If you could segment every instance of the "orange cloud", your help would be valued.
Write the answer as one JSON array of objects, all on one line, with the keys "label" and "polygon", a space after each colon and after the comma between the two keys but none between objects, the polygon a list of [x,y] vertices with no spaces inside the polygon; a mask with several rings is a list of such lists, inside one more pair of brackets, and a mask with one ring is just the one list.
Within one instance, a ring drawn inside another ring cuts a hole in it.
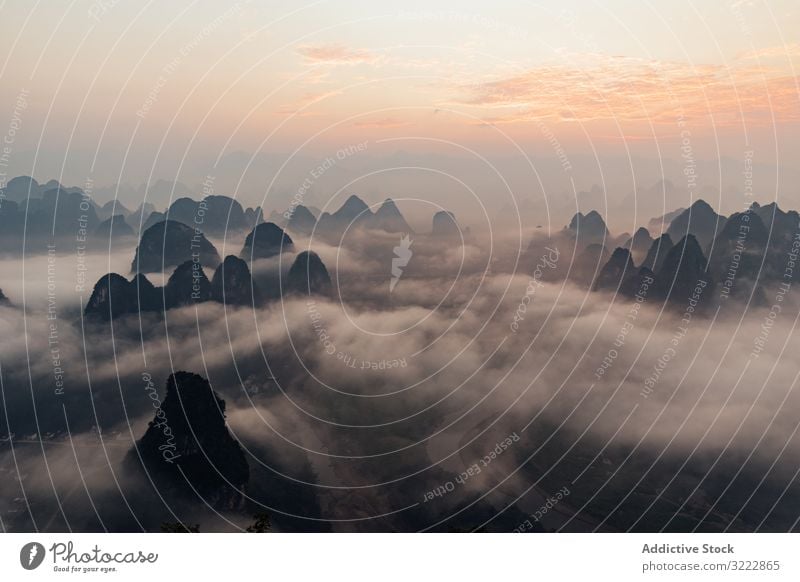
[{"label": "orange cloud", "polygon": [[[290,106],[286,106],[279,111],[285,114],[296,114],[302,110],[316,103],[341,94],[341,91],[335,90],[333,91],[308,93],[299,98],[294,100]],[[302,114],[305,116],[312,115],[312,113],[307,111]]]},{"label": "orange cloud", "polygon": [[749,125],[772,123],[772,116],[780,123],[800,121],[800,96],[796,77],[784,68],[759,66],[738,61],[730,65],[696,65],[684,63],[591,55],[582,59],[583,66],[556,64],[534,68],[519,74],[455,87],[460,94],[451,104],[494,110],[496,114],[485,120],[491,123],[511,123],[541,119],[584,122],[596,120],[643,121],[674,124],[679,119],[700,119],[722,125],[745,122]]},{"label": "orange cloud", "polygon": [[404,127],[410,125],[410,122],[398,120],[393,118],[386,118],[382,119],[354,123],[354,127],[367,128],[391,128]]},{"label": "orange cloud", "polygon": [[336,65],[349,65],[365,63],[371,64],[380,61],[380,56],[363,49],[352,49],[343,45],[337,44],[312,46],[306,45],[299,47],[297,52],[305,58],[309,63],[324,63]]},{"label": "orange cloud", "polygon": [[800,56],[800,44],[796,43],[786,43],[788,44],[751,50],[743,53],[737,57],[740,59],[768,59],[781,58],[793,61]]}]

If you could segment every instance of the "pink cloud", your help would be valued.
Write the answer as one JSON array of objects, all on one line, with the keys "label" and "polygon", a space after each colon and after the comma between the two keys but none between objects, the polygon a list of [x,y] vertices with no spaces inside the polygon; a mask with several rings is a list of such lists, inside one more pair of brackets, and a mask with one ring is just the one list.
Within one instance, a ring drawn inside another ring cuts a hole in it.
[{"label": "pink cloud", "polygon": [[599,57],[595,55],[583,66],[556,64],[533,68],[518,74],[455,87],[459,94],[450,104],[487,109],[495,112],[488,121],[492,123],[514,123],[539,119],[572,120],[582,122],[597,120],[638,121],[675,124],[678,118],[712,120],[717,126],[738,123],[759,124],[770,123],[773,116],[779,122],[800,122],[800,98],[795,77],[785,68],[753,65],[740,60],[728,65],[715,65],[643,60],[620,57]]},{"label": "pink cloud", "polygon": [[410,122],[400,120],[392,118],[384,118],[375,120],[358,122],[354,124],[355,127],[366,128],[391,128],[402,127],[410,125]]},{"label": "pink cloud", "polygon": [[376,63],[380,60],[380,56],[363,49],[353,49],[341,44],[316,45],[315,46],[307,45],[299,47],[297,52],[301,55],[308,61],[312,63],[325,63],[337,65],[370,64]]}]

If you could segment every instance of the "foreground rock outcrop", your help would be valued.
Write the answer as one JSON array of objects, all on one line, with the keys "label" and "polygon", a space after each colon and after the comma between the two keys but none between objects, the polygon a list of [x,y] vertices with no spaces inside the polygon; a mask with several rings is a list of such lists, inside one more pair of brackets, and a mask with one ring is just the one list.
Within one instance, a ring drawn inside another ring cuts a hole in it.
[{"label": "foreground rock outcrop", "polygon": [[[193,495],[198,492],[208,503],[230,505],[241,496],[241,488],[249,479],[249,467],[242,448],[228,430],[225,419],[226,402],[215,393],[206,379],[196,374],[181,371],[173,374],[167,379],[166,394],[142,438],[128,454],[127,462],[146,471],[158,488]],[[159,404],[158,395],[154,386],[150,396],[155,404]]]}]

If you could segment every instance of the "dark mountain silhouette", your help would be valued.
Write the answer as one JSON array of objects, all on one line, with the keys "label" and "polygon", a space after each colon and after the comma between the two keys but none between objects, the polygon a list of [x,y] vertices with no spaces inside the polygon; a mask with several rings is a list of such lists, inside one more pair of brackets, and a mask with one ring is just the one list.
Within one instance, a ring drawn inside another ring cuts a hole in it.
[{"label": "dark mountain silhouette", "polygon": [[606,240],[606,244],[613,248],[620,247],[629,248],[628,244],[632,238],[630,233],[627,231],[615,236],[612,236]]},{"label": "dark mountain silhouette", "polygon": [[686,210],[679,215],[671,222],[667,231],[673,240],[679,240],[688,234],[693,235],[700,244],[702,249],[708,248],[711,243],[724,226],[726,219],[714,211],[712,207],[702,200],[697,200]]},{"label": "dark mountain silhouette", "polygon": [[167,220],[156,224],[147,229],[142,236],[132,263],[132,272],[156,272],[161,271],[168,267],[176,266],[197,257],[203,266],[214,267],[220,262],[220,257],[215,247],[208,241],[203,233],[177,221]]},{"label": "dark mountain silhouette", "polygon": [[318,255],[312,251],[302,251],[297,257],[289,270],[284,289],[286,293],[304,294],[316,294],[329,295],[332,290],[332,282],[327,269]]},{"label": "dark mountain silhouette", "polygon": [[201,265],[193,260],[189,260],[178,266],[169,278],[163,290],[164,302],[167,309],[211,300],[211,285]]},{"label": "dark mountain silhouette", "polygon": [[196,226],[195,219],[200,219],[205,217],[199,217],[197,213],[198,207],[198,202],[187,196],[175,199],[165,211],[165,215],[167,219],[180,222],[188,226],[192,227]]},{"label": "dark mountain silhouette", "polygon": [[746,238],[746,242],[756,248],[765,249],[769,241],[769,235],[768,231],[759,215],[751,210],[745,212],[732,214],[726,221],[724,226],[717,237],[717,241],[724,246],[734,243],[742,237]]},{"label": "dark mountain silhouette", "polygon": [[629,249],[634,260],[638,264],[640,264],[648,252],[653,242],[653,240],[648,230],[644,227],[640,227],[629,240],[628,238],[623,246]]},{"label": "dark mountain silhouette", "polygon": [[682,207],[667,213],[662,216],[651,218],[648,223],[649,230],[655,233],[660,232],[667,229],[672,221],[686,210],[686,209]]},{"label": "dark mountain silhouette", "polygon": [[[338,243],[345,232],[363,227],[393,233],[413,233],[414,231],[407,222],[393,200],[389,198],[385,200],[374,214],[367,204],[356,195],[351,195],[338,210],[333,213],[323,212],[316,222],[316,233],[327,240]],[[313,214],[310,208],[309,213]]]},{"label": "dark mountain silhouette", "polygon": [[24,233],[26,251],[40,252],[51,242],[58,241],[60,249],[66,251],[70,246],[74,247],[79,243],[89,239],[100,222],[97,204],[76,187],[65,187],[55,180],[51,180],[44,184],[40,184],[34,179],[28,176],[22,176],[11,179],[0,193],[0,235],[3,253],[17,253],[22,250]]},{"label": "dark mountain silhouette", "polygon": [[134,232],[137,237],[151,226],[164,220],[164,215],[155,211],[154,205],[148,202],[140,204],[136,209],[129,213],[126,217],[126,222],[133,228]]},{"label": "dark mountain silhouette", "polygon": [[365,219],[372,215],[372,213],[367,204],[356,195],[351,195],[340,208],[332,215],[336,218],[346,219],[347,221]]},{"label": "dark mountain silhouette", "polygon": [[141,312],[157,312],[212,300],[230,305],[253,305],[261,302],[261,294],[252,281],[246,262],[233,256],[229,256],[217,269],[210,283],[201,265],[193,260],[185,261],[174,270],[163,288],[156,288],[141,272],[129,281],[119,274],[109,273],[98,280],[84,310],[86,317],[108,321],[126,315]]},{"label": "dark mountain silhouette", "polygon": [[785,212],[774,202],[761,206],[755,202],[751,206],[751,210],[761,219],[767,231],[772,231],[770,238],[774,241],[780,239],[788,232],[796,231],[798,226],[798,215],[796,211]]},{"label": "dark mountain silhouette", "polygon": [[656,294],[662,298],[666,298],[680,306],[688,305],[698,286],[702,288],[701,303],[707,302],[712,295],[713,281],[707,270],[707,261],[695,236],[690,234],[681,239],[667,254],[661,269],[657,274]]},{"label": "dark mountain silhouette", "polygon": [[21,249],[23,228],[24,224],[24,216],[19,211],[19,206],[16,202],[6,199],[0,205],[0,241],[2,241],[1,253],[12,253],[17,252]]},{"label": "dark mountain silhouette", "polygon": [[0,305],[9,305],[10,303],[9,299],[6,297],[1,288],[0,290]]},{"label": "dark mountain silhouette", "polygon": [[305,235],[310,235],[314,230],[316,223],[316,219],[312,213],[303,205],[299,205],[294,208],[292,212],[286,228],[294,232]]},{"label": "dark mountain silhouette", "polygon": [[[136,217],[135,224],[138,224],[140,216],[144,218],[142,219],[146,219],[150,214],[156,210],[155,205],[149,202],[142,202],[138,208],[131,212],[129,216],[133,217],[134,216]],[[130,224],[134,224],[133,220]]]},{"label": "dark mountain silhouette", "polygon": [[800,216],[797,211],[791,210],[784,213],[775,202],[760,207],[754,203],[752,210],[762,221],[769,235],[768,247],[770,251],[767,256],[767,262],[765,270],[765,276],[771,279],[777,279],[783,276],[786,265],[786,256],[793,251],[793,246],[797,236],[800,235]]},{"label": "dark mountain silhouette", "polygon": [[244,245],[240,253],[240,257],[247,260],[272,257],[293,249],[293,242],[290,236],[283,231],[280,227],[271,222],[258,224],[247,236]]},{"label": "dark mountain silhouette", "polygon": [[585,215],[580,212],[576,213],[571,220],[570,224],[566,227],[567,233],[573,237],[579,245],[584,246],[597,243],[603,244],[610,236],[606,225],[601,215],[596,211],[593,210]]},{"label": "dark mountain silhouette", "polygon": [[446,211],[439,211],[434,214],[432,221],[432,230],[431,232],[433,236],[450,237],[461,237],[461,231],[453,213]]},{"label": "dark mountain silhouette", "polygon": [[637,270],[633,276],[627,277],[625,279],[620,287],[619,293],[630,298],[634,298],[638,294],[644,301],[648,299],[656,285],[656,277],[652,270],[645,266]]},{"label": "dark mountain silhouette", "polygon": [[163,222],[167,219],[165,213],[155,210],[146,215],[142,225],[142,232],[144,232],[156,224]]},{"label": "dark mountain silhouette", "polygon": [[207,205],[203,223],[206,229],[209,233],[222,235],[227,232],[238,232],[253,229],[256,225],[248,221],[243,208],[237,200],[226,196],[218,195],[212,195],[204,198],[203,202]]},{"label": "dark mountain silhouette", "polygon": [[45,191],[52,189],[61,189],[73,191],[78,191],[81,189],[75,188],[66,188],[55,179],[51,179],[40,187]]},{"label": "dark mountain silhouette", "polygon": [[591,244],[578,254],[572,265],[569,275],[569,280],[582,285],[590,286],[596,276],[607,262],[609,257],[608,249],[601,244]]},{"label": "dark mountain silhouette", "polygon": [[128,454],[126,461],[135,466],[143,467],[158,487],[191,496],[198,492],[209,503],[229,506],[239,499],[241,487],[248,481],[250,473],[247,461],[241,447],[228,430],[225,420],[225,402],[212,389],[208,381],[199,375],[186,372],[177,372],[168,378],[165,397],[142,438]]},{"label": "dark mountain silhouette", "polygon": [[344,234],[346,230],[355,228],[366,225],[369,223],[373,215],[367,204],[356,195],[351,195],[339,209],[332,214],[324,213],[320,216],[317,226],[317,232],[322,236],[338,240]]},{"label": "dark mountain silhouette", "polygon": [[747,298],[759,279],[767,275],[761,269],[768,248],[769,234],[759,215],[749,210],[742,213],[735,213],[729,217],[724,227],[716,238],[709,261],[709,270],[714,279],[722,285],[721,294],[732,295]]},{"label": "dark mountain silhouette", "polygon": [[595,290],[607,290],[616,291],[621,287],[624,280],[635,275],[636,271],[630,251],[627,248],[617,247],[613,252],[609,260],[602,268],[595,281],[593,288]]},{"label": "dark mountain silhouette", "polygon": [[5,198],[15,202],[25,201],[28,197],[35,198],[41,197],[42,190],[38,182],[33,178],[29,176],[18,176],[8,181],[4,190]]},{"label": "dark mountain silhouette", "polygon": [[369,227],[376,230],[380,230],[393,233],[406,233],[411,234],[414,232],[408,224],[394,202],[391,198],[387,198],[369,220]]},{"label": "dark mountain silhouette", "polygon": [[62,189],[56,188],[45,191],[40,198],[26,200],[18,205],[17,218],[13,219],[18,223],[17,231],[21,233],[24,225],[26,237],[35,246],[36,241],[47,241],[64,237],[74,240],[79,230],[83,229],[90,235],[97,227],[100,222],[96,212],[95,205],[84,197],[80,192],[73,189]]},{"label": "dark mountain silhouette", "polygon": [[95,286],[84,311],[86,317],[97,317],[103,320],[109,320],[114,319],[122,315],[134,312],[135,306],[133,302],[134,296],[130,292],[129,281],[117,273],[109,273],[99,279]]},{"label": "dark mountain silhouette", "polygon": [[[33,178],[29,176],[18,176],[8,181],[5,188],[1,190],[6,200],[10,200],[18,203],[26,201],[29,199],[38,199],[43,197],[46,192],[53,190],[57,190],[63,193],[72,193],[83,194],[82,188],[74,187],[67,187],[61,184],[56,180],[52,179],[47,182],[42,184],[38,182]],[[99,209],[95,203],[91,202],[92,207],[97,211]]]},{"label": "dark mountain silhouette", "polygon": [[282,228],[286,228],[288,221],[283,213],[280,213],[276,210],[272,210],[266,220],[266,222],[270,222],[275,224]]},{"label": "dark mountain silhouette", "polygon": [[196,201],[188,197],[179,198],[172,203],[165,213],[168,219],[178,221],[192,227],[197,227],[209,234],[219,236],[254,228],[260,219],[261,209],[248,209],[249,213],[245,211],[238,201],[227,196],[219,195],[208,195],[201,201]]},{"label": "dark mountain silhouette", "polygon": [[94,237],[104,243],[108,243],[109,239],[116,240],[127,238],[136,236],[133,228],[126,222],[125,217],[121,214],[117,214],[100,223],[94,232]]},{"label": "dark mountain silhouette", "polygon": [[232,255],[228,255],[215,271],[211,284],[211,295],[213,300],[228,305],[256,305],[260,303],[261,296],[259,291],[252,279],[250,269],[245,261]]},{"label": "dark mountain silhouette", "polygon": [[659,272],[669,251],[674,245],[670,235],[665,233],[653,241],[641,266],[647,268],[653,272]]},{"label": "dark mountain silhouette", "polygon": [[100,278],[95,285],[91,296],[84,310],[84,315],[88,318],[93,318],[108,321],[127,314],[137,313],[141,311],[160,311],[161,299],[159,292],[141,273],[129,281],[117,273],[108,273]]},{"label": "dark mountain silhouette", "polygon": [[163,307],[163,300],[160,288],[155,287],[143,274],[139,273],[132,278],[129,283],[129,292],[133,294],[133,305],[135,311],[146,312],[162,311]]},{"label": "dark mountain silhouette", "polygon": [[245,228],[249,230],[256,227],[259,224],[263,222],[263,210],[259,207],[253,208],[247,207],[244,212]]},{"label": "dark mountain silhouette", "polygon": [[125,218],[132,213],[119,201],[115,199],[107,202],[97,210],[98,217],[102,220],[108,219],[115,215],[121,215]]}]

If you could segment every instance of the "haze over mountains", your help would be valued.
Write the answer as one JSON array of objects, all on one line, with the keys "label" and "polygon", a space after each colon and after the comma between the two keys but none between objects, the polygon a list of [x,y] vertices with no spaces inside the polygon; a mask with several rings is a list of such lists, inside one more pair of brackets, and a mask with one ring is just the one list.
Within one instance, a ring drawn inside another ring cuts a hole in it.
[{"label": "haze over mountains", "polygon": [[[569,192],[563,178],[553,177],[553,183],[542,188],[535,180],[476,205],[459,196],[444,197],[437,203],[458,215],[462,224],[485,230],[491,225],[503,228],[520,224],[527,234],[539,226],[556,231],[577,212],[584,214],[600,212],[614,233],[644,227],[655,235],[666,229],[675,216],[669,213],[685,209],[700,198],[726,215],[742,209],[753,201],[752,193],[734,192],[736,186],[704,187],[690,191],[679,176],[648,181],[643,172],[629,183],[596,182],[575,193]],[[248,205],[242,200],[253,200],[252,195],[243,195],[241,186],[231,185],[216,177],[191,187],[179,182],[155,181],[149,186],[125,189],[105,188],[92,183],[90,187],[60,186],[61,191],[78,194],[87,190],[96,219],[89,213],[89,234],[113,214],[121,215],[136,235],[169,215],[173,220],[193,224],[205,214],[214,218],[203,227],[206,236],[219,237],[252,229],[257,224],[266,220],[285,228],[291,215],[298,232],[309,231],[312,216],[327,214],[325,229],[337,231],[336,207],[346,203],[346,181],[337,187],[327,181],[331,174],[326,173],[314,185],[314,192],[299,197],[295,191],[280,192],[279,187]],[[0,219],[14,232],[21,231],[25,213],[19,202],[32,198],[31,212],[44,211],[40,218],[29,217],[31,240],[53,223],[53,194],[59,185],[54,179],[42,184],[28,177],[18,177],[9,181],[0,195],[10,203],[5,211],[0,210]],[[387,197],[380,192],[407,191],[408,186],[394,187],[389,180],[383,184],[361,185],[357,189],[368,194],[362,198],[374,201],[370,211],[379,215],[372,221],[385,221],[383,228],[391,230],[427,230],[434,209],[406,200],[381,208]],[[796,208],[800,205],[791,192],[771,195],[776,190],[765,183],[756,195],[762,205],[778,201],[782,207]],[[66,217],[79,202],[75,198],[60,202],[55,234],[71,231]],[[436,183],[424,188],[426,199],[434,203],[444,184]],[[342,192],[329,209],[326,205],[330,192]],[[404,209],[399,219],[392,211],[392,205]],[[128,229],[120,224],[122,231],[117,236],[129,236]],[[730,161],[729,175],[739,175]],[[236,192],[235,196],[225,196],[224,192]],[[130,192],[126,197],[117,198],[124,192]],[[38,201],[50,199],[49,205]],[[484,216],[486,207],[491,215]]]},{"label": "haze over mountains", "polygon": [[[572,169],[568,176],[549,147],[531,148],[530,159],[535,171],[513,154],[488,156],[497,174],[487,165],[475,164],[471,159],[437,152],[386,151],[371,140],[366,151],[338,162],[316,180],[304,197],[306,206],[323,207],[333,192],[358,191],[365,200],[378,204],[389,194],[398,197],[416,192],[459,215],[462,221],[472,224],[482,220],[481,206],[466,199],[472,195],[455,181],[442,179],[432,172],[388,171],[395,168],[432,167],[469,185],[486,207],[529,205],[543,224],[549,212],[553,227],[562,225],[577,209],[585,213],[595,209],[607,217],[613,230],[630,230],[633,223],[648,227],[645,220],[691,204],[692,199],[703,198],[724,215],[740,209],[746,197],[742,177],[744,160],[730,156],[716,157],[716,151],[703,158],[697,153],[695,172],[700,178],[699,187],[690,193],[686,186],[685,161],[667,151],[654,151],[628,158],[624,153],[570,154]],[[323,149],[317,154],[305,151],[289,159],[286,153],[263,153],[252,155],[242,151],[225,154],[215,168],[213,191],[235,197],[245,208],[261,206],[268,212],[289,208],[301,184],[329,153]],[[158,159],[164,170],[148,184],[138,184],[133,177],[148,176],[151,167],[130,170],[132,184],[114,185],[120,176],[80,171],[79,160],[72,160],[61,182],[82,186],[87,175],[94,175],[94,198],[105,201],[116,199],[132,210],[145,199],[162,210],[181,197],[199,198],[208,172],[208,159],[187,160],[176,177],[177,160],[174,164],[165,159]],[[776,200],[786,208],[800,208],[800,193],[783,185],[800,182],[800,171],[789,163],[782,166],[778,178],[773,164],[757,157],[752,164],[752,174],[758,177],[757,197],[761,204]],[[41,180],[60,174],[60,166],[50,169],[47,164],[36,164]],[[21,157],[17,168],[10,168],[10,176],[34,168]],[[575,180],[577,199],[568,178]],[[107,167],[118,168],[116,157]],[[274,184],[265,197],[265,184]],[[413,222],[419,217],[408,213],[407,218]]]}]

